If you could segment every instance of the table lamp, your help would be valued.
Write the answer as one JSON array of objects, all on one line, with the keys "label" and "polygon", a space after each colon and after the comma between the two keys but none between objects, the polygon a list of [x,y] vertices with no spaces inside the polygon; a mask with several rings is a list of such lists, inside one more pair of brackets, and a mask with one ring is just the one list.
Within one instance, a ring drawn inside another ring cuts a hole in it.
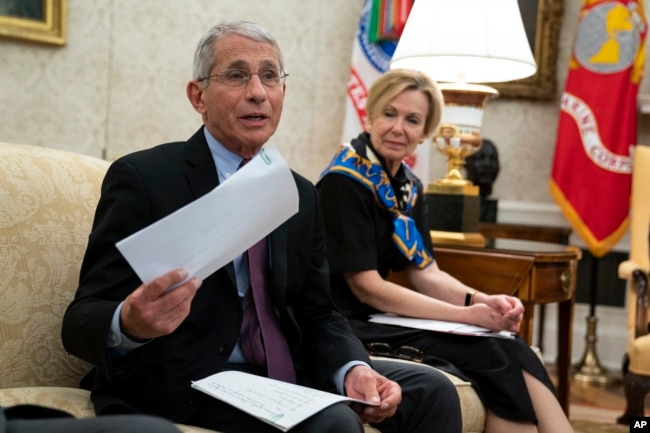
[{"label": "table lamp", "polygon": [[478,232],[480,199],[478,187],[464,177],[462,170],[466,157],[478,151],[482,142],[480,131],[484,108],[489,99],[498,96],[498,91],[488,85],[480,84],[510,81],[531,76],[536,72],[536,65],[521,17],[517,0],[415,0],[413,6],[390,63],[390,69],[415,69],[426,73],[439,83],[445,102],[441,123],[433,138],[434,147],[448,157],[448,171],[445,177],[429,183],[426,193],[430,211],[429,224],[431,230],[452,243],[484,244],[484,239]]}]

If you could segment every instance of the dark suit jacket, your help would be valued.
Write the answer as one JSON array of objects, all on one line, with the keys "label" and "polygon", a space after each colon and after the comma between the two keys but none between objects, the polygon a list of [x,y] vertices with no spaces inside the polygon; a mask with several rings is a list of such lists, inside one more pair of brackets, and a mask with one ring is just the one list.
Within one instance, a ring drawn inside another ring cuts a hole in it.
[{"label": "dark suit jacket", "polygon": [[[71,353],[95,365],[92,396],[98,413],[121,411],[128,405],[133,409],[163,416],[179,422],[194,413],[198,396],[190,387],[191,382],[222,370],[238,339],[242,317],[242,308],[237,292],[232,264],[220,269],[204,281],[193,302],[189,316],[173,334],[158,338],[124,356],[112,357],[107,348],[107,337],[112,316],[119,303],[142,283],[115,247],[116,242],[162,218],[208,192],[219,184],[216,169],[202,129],[185,142],[169,143],[128,155],[114,162],[107,172],[80,274],[80,284],[75,297],[64,316],[62,334],[64,346]],[[299,212],[270,234],[271,292],[300,377],[317,387],[324,387],[336,369],[354,358],[369,362],[364,347],[353,334],[346,319],[335,310],[329,291],[329,269],[326,260],[324,230],[315,188],[307,179],[293,173],[299,194]]]},{"label": "dark suit jacket", "polygon": [[[55,409],[43,406],[28,404],[23,404],[7,407],[0,406],[0,433],[5,433],[8,428],[9,421],[14,420],[27,420],[44,419],[67,418],[74,418],[71,414]],[[19,430],[21,432],[28,432],[35,431],[32,426],[24,424]],[[36,431],[44,431],[44,428],[40,428]]]}]

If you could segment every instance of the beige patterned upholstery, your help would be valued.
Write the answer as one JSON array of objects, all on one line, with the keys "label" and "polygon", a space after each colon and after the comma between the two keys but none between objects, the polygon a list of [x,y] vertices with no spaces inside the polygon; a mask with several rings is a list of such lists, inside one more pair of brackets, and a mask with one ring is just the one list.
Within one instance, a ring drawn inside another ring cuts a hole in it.
[{"label": "beige patterned upholstery", "polygon": [[[61,345],[60,332],[61,318],[76,289],[79,271],[99,194],[101,181],[109,163],[89,156],[40,147],[0,143],[0,405],[7,406],[24,403],[37,404],[62,409],[78,417],[95,416],[88,392],[78,388],[79,381],[91,366],[67,354]],[[475,392],[468,383],[451,376],[458,390],[463,408],[463,432],[474,433],[483,431],[485,411]],[[178,426],[186,433],[196,433],[209,431],[187,426]],[[377,431],[367,427],[368,433]]]},{"label": "beige patterned upholstery", "polygon": [[[650,267],[650,196],[648,187],[650,183],[650,146],[638,145],[634,149],[630,209],[630,246],[629,259],[618,265],[619,277],[628,280],[627,308],[628,312],[628,340],[622,368],[626,398],[626,408],[624,414],[618,419],[619,423],[628,424],[631,416],[644,416],[644,398],[650,391],[650,338],[649,327],[650,311],[647,304],[648,288],[648,274]],[[641,275],[634,275],[637,269]],[[641,297],[637,297],[641,288]]]},{"label": "beige patterned upholstery", "polygon": [[77,387],[80,378],[90,367],[64,352],[60,336],[61,316],[72,297],[77,283],[80,265],[99,192],[99,183],[107,166],[107,162],[90,157],[49,149],[0,143],[0,366],[0,388],[39,386]]}]

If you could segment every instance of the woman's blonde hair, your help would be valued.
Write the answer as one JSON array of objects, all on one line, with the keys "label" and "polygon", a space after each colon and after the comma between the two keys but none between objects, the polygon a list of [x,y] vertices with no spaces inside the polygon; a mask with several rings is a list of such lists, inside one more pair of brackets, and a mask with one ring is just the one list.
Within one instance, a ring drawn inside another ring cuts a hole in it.
[{"label": "woman's blonde hair", "polygon": [[437,84],[427,75],[419,71],[403,69],[394,69],[386,72],[373,82],[369,90],[369,94],[366,103],[366,111],[369,123],[375,119],[384,108],[397,96],[401,93],[407,90],[418,90],[422,92],[428,100],[429,104],[427,116],[425,120],[424,133],[425,138],[431,136],[439,124],[441,120],[444,102],[442,94]]}]

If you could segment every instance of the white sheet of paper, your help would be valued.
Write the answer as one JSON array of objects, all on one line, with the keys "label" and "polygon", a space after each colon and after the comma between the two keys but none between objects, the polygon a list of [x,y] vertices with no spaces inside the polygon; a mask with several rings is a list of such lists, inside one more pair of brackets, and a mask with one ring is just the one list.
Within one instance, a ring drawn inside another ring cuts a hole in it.
[{"label": "white sheet of paper", "polygon": [[376,314],[370,315],[369,322],[385,324],[413,328],[442,332],[466,335],[483,336],[506,338],[514,338],[515,334],[509,331],[493,332],[486,328],[468,324],[430,319],[423,319],[400,316],[392,314],[381,314]]},{"label": "white sheet of paper", "polygon": [[176,268],[186,268],[191,276],[197,276],[204,279],[245,251],[288,219],[298,211],[298,194],[294,179],[287,164],[274,146],[267,146],[248,163],[227,180],[207,194],[160,220],[118,242],[116,246],[143,282],[148,282]]},{"label": "white sheet of paper", "polygon": [[225,402],[285,432],[304,420],[323,409],[335,403],[345,401],[369,404],[363,401],[298,385],[288,383],[237,371],[224,371],[193,382],[191,386],[217,399]]}]

